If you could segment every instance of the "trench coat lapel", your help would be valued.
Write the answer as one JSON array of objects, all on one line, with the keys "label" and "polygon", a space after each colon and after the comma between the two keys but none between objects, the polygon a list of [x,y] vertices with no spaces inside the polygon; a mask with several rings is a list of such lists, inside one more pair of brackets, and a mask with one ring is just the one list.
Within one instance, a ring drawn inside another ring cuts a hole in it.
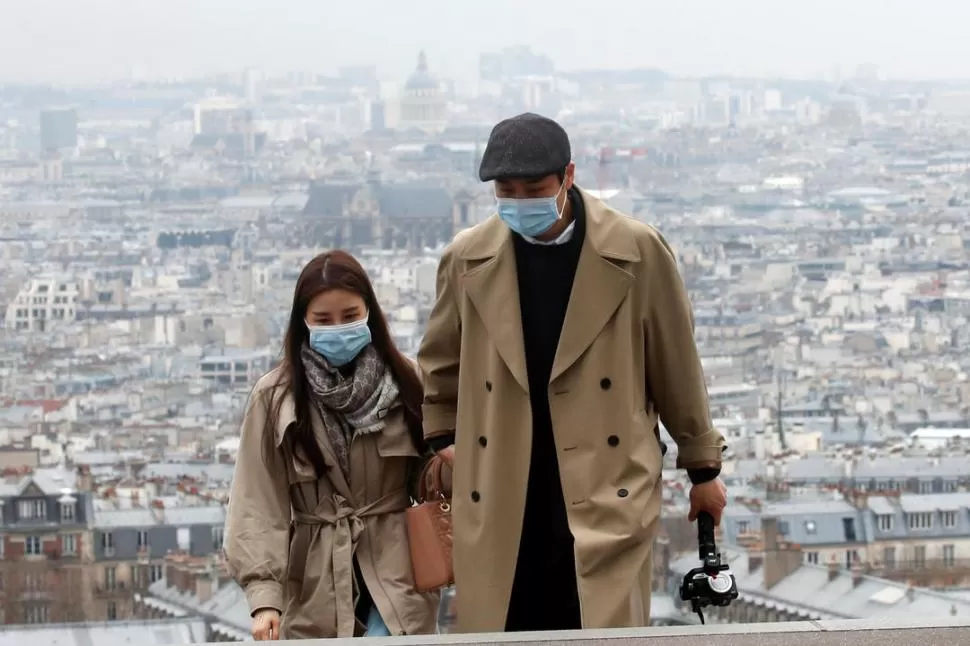
[{"label": "trench coat lapel", "polygon": [[494,215],[483,223],[481,235],[472,239],[459,255],[466,261],[485,261],[462,274],[462,283],[465,292],[477,311],[492,342],[517,383],[528,393],[528,385],[515,259],[511,233],[498,217]]},{"label": "trench coat lapel", "polygon": [[[311,406],[311,412],[314,434],[321,449],[328,467],[327,477],[337,492],[351,502],[355,499],[349,484],[340,467],[335,451],[327,433],[324,428],[323,420],[315,407]],[[287,394],[280,408],[276,431],[276,445],[280,446],[286,433],[296,421],[296,413],[291,394]]]},{"label": "trench coat lapel", "polygon": [[620,225],[622,216],[608,208],[604,203],[581,191],[586,211],[586,234],[581,251],[564,322],[550,378],[550,385],[575,363],[590,346],[627,296],[634,282],[634,276],[618,264],[640,261],[640,254],[635,242]]}]

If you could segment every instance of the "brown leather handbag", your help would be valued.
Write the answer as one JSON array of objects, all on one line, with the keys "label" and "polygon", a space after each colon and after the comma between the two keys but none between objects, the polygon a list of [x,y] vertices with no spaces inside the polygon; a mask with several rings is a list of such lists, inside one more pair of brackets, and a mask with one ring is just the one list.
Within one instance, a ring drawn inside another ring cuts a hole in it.
[{"label": "brown leather handbag", "polygon": [[452,528],[451,503],[444,494],[445,488],[443,476],[444,462],[439,456],[433,456],[426,464],[421,473],[419,483],[419,503],[407,509],[406,517],[412,567],[415,586],[418,591],[425,592],[435,591],[454,583],[454,574],[452,556],[453,539]]}]

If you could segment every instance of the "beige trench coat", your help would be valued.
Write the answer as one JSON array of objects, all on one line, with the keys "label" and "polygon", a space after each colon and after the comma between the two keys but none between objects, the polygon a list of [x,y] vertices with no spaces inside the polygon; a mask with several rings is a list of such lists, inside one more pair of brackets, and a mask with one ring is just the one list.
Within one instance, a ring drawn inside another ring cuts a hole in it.
[{"label": "beige trench coat", "polygon": [[[417,593],[414,588],[404,513],[409,504],[406,481],[406,462],[420,457],[408,433],[401,408],[391,410],[383,431],[355,437],[350,447],[351,483],[344,477],[318,415],[314,415],[318,441],[330,468],[326,477],[318,479],[312,468],[293,458],[292,443],[286,433],[296,419],[292,401],[284,401],[276,428],[265,428],[266,411],[275,392],[276,370],[257,382],[245,416],[230,497],[224,545],[231,573],[245,591],[251,611],[272,607],[282,612],[281,635],[284,639],[350,637],[361,630],[354,617],[355,589],[352,558],[356,554],[363,580],[392,635],[435,633],[439,595]],[[276,450],[263,460],[263,434],[273,433]]]},{"label": "beige trench coat", "polygon": [[[671,248],[653,228],[620,214],[584,192],[587,228],[548,390],[569,525],[573,534],[583,628],[639,627],[649,624],[651,551],[660,513],[661,452],[655,430],[660,416],[679,446],[679,468],[719,466],[723,438],[712,428],[702,370],[693,338],[693,315]],[[507,227],[495,216],[456,237],[443,254],[438,271],[438,295],[418,357],[425,382],[424,428],[427,439],[456,430],[456,458],[453,495],[454,550],[458,631],[467,632],[503,631],[518,553],[531,451],[531,412],[512,239]]]}]

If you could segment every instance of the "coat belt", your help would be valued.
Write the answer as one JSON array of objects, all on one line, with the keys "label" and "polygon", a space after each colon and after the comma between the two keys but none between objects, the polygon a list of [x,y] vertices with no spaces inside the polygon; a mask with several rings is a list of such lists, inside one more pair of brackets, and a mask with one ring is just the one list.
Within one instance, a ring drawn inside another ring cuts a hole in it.
[{"label": "coat belt", "polygon": [[364,528],[363,519],[403,511],[409,506],[409,498],[406,490],[402,488],[358,509],[354,508],[347,499],[337,493],[321,501],[312,512],[294,511],[291,522],[294,532],[292,546],[289,558],[289,580],[296,583],[299,599],[303,597],[302,588],[309,551],[324,525],[333,526],[332,563],[336,603],[338,637],[353,637],[355,630],[353,557],[359,537]]}]

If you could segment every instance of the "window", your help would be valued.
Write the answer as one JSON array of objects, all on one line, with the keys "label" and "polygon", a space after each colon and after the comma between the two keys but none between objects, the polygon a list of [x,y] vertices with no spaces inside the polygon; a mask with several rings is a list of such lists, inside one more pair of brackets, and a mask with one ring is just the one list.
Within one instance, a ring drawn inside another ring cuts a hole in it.
[{"label": "window", "polygon": [[71,522],[75,520],[76,502],[71,502],[69,503],[61,503],[60,507],[61,519],[62,522]]},{"label": "window", "polygon": [[913,558],[915,567],[921,568],[925,567],[926,559],[926,550],[925,546],[918,546],[914,548]]},{"label": "window", "polygon": [[29,591],[34,591],[41,590],[44,586],[44,578],[42,573],[34,572],[27,572],[24,577],[24,582],[25,588]]},{"label": "window", "polygon": [[804,526],[806,533],[815,535],[816,531],[816,523],[810,520],[805,522]]},{"label": "window", "polygon": [[106,609],[106,615],[108,620],[111,621],[117,620],[117,604],[113,601],[108,601]]},{"label": "window", "polygon": [[738,521],[737,526],[737,530],[739,534],[747,533],[749,530],[749,525],[748,521]]},{"label": "window", "polygon": [[217,551],[222,550],[224,541],[224,526],[213,526],[212,531],[213,549]]},{"label": "window", "polygon": [[947,544],[942,546],[942,557],[943,563],[945,567],[953,567],[955,563],[955,549],[953,544]]},{"label": "window", "polygon": [[149,570],[150,580],[151,583],[154,583],[163,579],[163,569],[161,565],[152,565]]},{"label": "window", "polygon": [[907,520],[909,529],[916,530],[928,529],[932,527],[932,514],[927,512],[921,512],[917,513],[911,513],[907,515]]},{"label": "window", "polygon": [[843,525],[844,537],[847,542],[856,542],[857,540],[854,518],[843,518],[842,521]]},{"label": "window", "polygon": [[778,529],[779,533],[783,536],[787,536],[790,532],[790,530],[788,521],[778,521]]},{"label": "window", "polygon": [[25,555],[41,555],[42,553],[41,541],[39,536],[27,536],[25,539]]},{"label": "window", "polygon": [[113,590],[117,587],[116,568],[112,566],[113,567],[106,567],[104,573],[105,574],[104,581],[106,590]]},{"label": "window", "polygon": [[68,534],[66,535],[62,535],[61,540],[61,551],[63,555],[68,556],[76,555],[77,545],[77,535],[73,534]]},{"label": "window", "polygon": [[48,609],[46,605],[28,605],[24,607],[24,622],[30,624],[42,624],[48,622]]},{"label": "window", "polygon": [[191,543],[191,535],[190,528],[183,528],[177,528],[177,541],[178,549],[184,551],[190,551]]},{"label": "window", "polygon": [[811,564],[818,564],[819,560],[819,552],[805,552],[805,562]]},{"label": "window", "polygon": [[101,534],[101,542],[103,550],[105,556],[110,557],[114,555],[114,547],[113,534],[110,532],[106,532]]},{"label": "window", "polygon": [[877,518],[878,529],[881,531],[886,532],[892,531],[894,523],[894,519],[892,515],[887,514],[883,515],[878,515]]},{"label": "window", "polygon": [[139,550],[147,549],[150,545],[149,540],[149,532],[146,530],[139,530],[137,533],[137,546]]},{"label": "window", "polygon": [[883,550],[883,563],[886,567],[890,569],[895,568],[896,560],[895,551],[895,547],[884,547]]},{"label": "window", "polygon": [[19,503],[19,519],[22,520],[46,519],[46,500],[21,500]]},{"label": "window", "polygon": [[849,569],[858,562],[858,555],[856,550],[852,549],[853,550],[846,550],[845,557],[845,565],[846,569]]},{"label": "window", "polygon": [[953,511],[942,511],[941,514],[941,520],[943,527],[948,528],[952,528],[956,526],[957,522],[957,512]]}]

